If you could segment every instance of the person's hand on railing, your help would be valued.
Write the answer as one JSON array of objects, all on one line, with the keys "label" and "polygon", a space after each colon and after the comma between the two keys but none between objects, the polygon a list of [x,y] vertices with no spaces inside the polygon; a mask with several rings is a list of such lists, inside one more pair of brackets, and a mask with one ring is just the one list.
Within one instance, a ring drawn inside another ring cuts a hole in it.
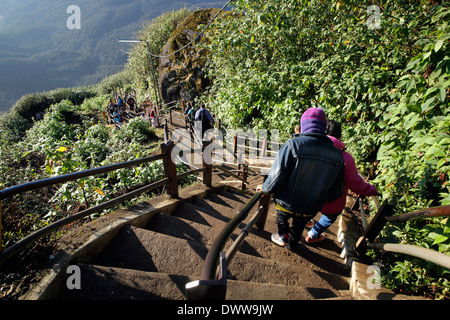
[{"label": "person's hand on railing", "polygon": [[256,192],[258,192],[262,191],[262,184],[258,185],[256,188]]}]

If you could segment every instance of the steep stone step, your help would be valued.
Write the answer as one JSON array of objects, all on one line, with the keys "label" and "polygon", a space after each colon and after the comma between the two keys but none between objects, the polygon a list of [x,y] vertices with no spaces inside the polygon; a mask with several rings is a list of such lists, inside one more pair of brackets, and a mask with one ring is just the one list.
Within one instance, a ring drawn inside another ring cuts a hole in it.
[{"label": "steep stone step", "polygon": [[199,276],[202,263],[208,253],[208,249],[202,243],[195,241],[184,240],[165,235],[152,231],[130,226],[125,226],[111,242],[99,255],[92,263],[106,266],[126,268],[139,270]]},{"label": "steep stone step", "polygon": [[[338,274],[332,273],[339,273],[343,274],[339,268],[340,264],[335,261],[328,261],[329,265],[325,266],[326,258],[322,257],[321,266],[309,263],[307,259],[298,253],[283,249],[273,243],[269,240],[250,235],[244,242],[240,250],[240,252],[249,254],[258,257],[295,265],[297,266],[305,264],[318,275],[327,281],[335,289],[348,289],[349,283],[347,278]],[[161,213],[155,215],[148,227],[151,230],[188,240],[200,241],[210,247],[217,236],[217,230],[222,230],[226,223],[209,216],[209,222],[205,223],[198,223],[170,215]],[[225,251],[232,243],[231,239],[225,246]],[[230,238],[234,239],[237,237],[239,230]],[[323,268],[324,266],[329,268]]]},{"label": "steep stone step", "polygon": [[[223,210],[222,212],[212,209],[208,203],[209,208],[202,206],[196,205],[195,203],[183,202],[177,208],[171,215],[207,225],[212,225],[214,220],[219,220],[223,222],[228,223],[231,219],[236,213],[233,209],[232,211],[228,210]],[[231,214],[227,214],[231,212]],[[226,215],[222,214],[225,213]]]},{"label": "steep stone step", "polygon": [[[208,251],[206,246],[196,241],[185,240],[143,229],[128,226],[122,229],[107,249],[94,260],[93,264],[107,266],[183,275],[189,275],[193,277],[198,277],[201,271],[201,267]],[[238,252],[228,267],[231,279],[263,283],[282,284],[297,286],[304,286],[315,292],[316,297],[324,298],[336,295],[326,280],[317,273],[310,269],[308,265],[301,265],[295,266],[265,259],[255,257]]]},{"label": "steep stone step", "polygon": [[246,254],[238,253],[232,261],[227,265],[228,271],[228,278],[243,281],[247,281],[261,283],[265,283],[305,287],[316,298],[325,298],[337,296],[336,290],[331,285],[320,273],[310,269],[306,263],[299,265],[293,265],[252,256]]},{"label": "steep stone step", "polygon": [[186,299],[184,285],[192,280],[186,276],[155,272],[151,272],[138,270],[97,265],[78,264],[82,276],[81,281],[81,287],[79,290],[75,289],[69,290],[65,286],[59,297],[60,300],[182,300]]},{"label": "steep stone step", "polygon": [[219,193],[210,193],[207,199],[195,198],[192,203],[203,208],[216,212],[224,216],[231,218],[235,216],[237,212],[245,206],[251,198],[250,196],[223,191]]},{"label": "steep stone step", "polygon": [[207,245],[211,245],[215,239],[217,233],[221,231],[226,224],[226,222],[214,218],[204,219],[203,223],[196,222],[176,216],[162,213],[157,213],[152,219],[150,223],[147,225],[146,229],[183,239],[197,241]]},{"label": "steep stone step", "polygon": [[[246,238],[240,249],[240,252],[254,256],[296,266],[300,266],[308,268],[312,270],[318,275],[324,279],[335,289],[348,289],[349,287],[348,268],[338,261],[330,259],[316,253],[312,253],[309,248],[303,247],[294,251],[287,250],[278,246],[270,241],[259,238],[255,238],[252,234]],[[311,259],[314,256],[319,263],[311,263]]]},{"label": "steep stone step", "polygon": [[[78,264],[82,275],[81,285],[81,289],[77,290],[70,290],[65,287],[62,291],[59,297],[60,300],[185,300],[186,298],[185,284],[197,279],[182,275],[143,271],[121,268],[94,265]],[[239,281],[235,280],[227,280],[226,300],[308,300],[316,298],[318,291],[302,287]],[[331,299],[341,299],[341,296],[336,296]]]},{"label": "steep stone step", "polygon": [[[342,275],[348,275],[349,270],[341,256],[342,249],[337,238],[339,226],[338,222],[336,222],[324,233],[326,237],[324,241],[310,245],[306,244],[304,240],[311,227],[306,227],[303,233],[303,236],[298,249],[294,250],[294,253],[301,256],[302,258],[307,259],[314,265],[316,265],[329,272],[338,273]],[[270,240],[271,234],[277,232],[276,215],[276,209],[274,204],[272,203],[269,210],[264,230],[253,229],[252,233],[260,237]],[[241,250],[252,250],[252,246],[249,247],[244,244]],[[314,219],[315,223],[321,217],[319,212]],[[250,242],[251,237],[248,238]]]},{"label": "steep stone step", "polygon": [[[316,271],[323,278],[329,283],[333,283],[334,289],[348,289],[349,285],[348,275],[349,270],[340,257],[340,247],[334,242],[328,238],[322,243],[317,246],[300,246],[300,249],[293,251],[286,250],[278,246],[270,241],[271,232],[254,228],[251,234],[246,239],[241,247],[240,252],[250,254],[258,257],[295,265],[299,265],[306,262],[309,268]],[[225,224],[214,222],[214,218],[210,218],[208,224],[218,226],[220,229],[211,230],[202,228],[203,240],[206,243],[211,244],[215,237],[216,230],[221,230]],[[217,203],[227,203],[231,206],[240,205],[245,201],[247,201],[247,197],[241,200],[235,201],[231,205],[231,199],[236,196],[225,193],[217,195],[213,195]],[[270,208],[268,219],[265,228],[276,232],[276,213],[275,206],[272,204]],[[238,229],[230,239],[236,239],[239,232]],[[210,236],[207,232],[211,232]]]}]

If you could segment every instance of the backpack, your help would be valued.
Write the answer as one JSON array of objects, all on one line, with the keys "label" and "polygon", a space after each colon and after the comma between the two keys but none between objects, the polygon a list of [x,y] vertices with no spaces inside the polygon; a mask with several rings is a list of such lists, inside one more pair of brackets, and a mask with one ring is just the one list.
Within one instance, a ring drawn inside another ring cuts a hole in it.
[{"label": "backpack", "polygon": [[201,122],[202,133],[203,133],[207,130],[211,128],[211,126],[210,122],[205,114],[206,110],[204,109],[199,112],[199,116],[197,120],[196,118],[196,121]]}]

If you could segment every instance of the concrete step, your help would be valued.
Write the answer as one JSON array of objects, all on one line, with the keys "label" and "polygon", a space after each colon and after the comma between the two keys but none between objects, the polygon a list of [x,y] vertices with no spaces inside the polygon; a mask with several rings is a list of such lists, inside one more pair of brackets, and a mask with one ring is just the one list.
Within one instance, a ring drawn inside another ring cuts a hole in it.
[{"label": "concrete step", "polygon": [[[306,244],[304,240],[306,237],[310,227],[305,228],[300,245],[293,253],[300,256],[304,259],[310,261],[312,266],[316,266],[328,272],[349,276],[349,269],[345,262],[341,257],[342,248],[338,240],[339,224],[337,221],[324,233],[325,237],[326,237],[324,241],[310,245]],[[276,214],[276,209],[273,202],[270,206],[264,230],[260,230],[256,228],[253,229],[252,233],[262,238],[269,240],[272,233],[277,233]],[[320,219],[320,212],[313,220],[316,222]],[[251,248],[247,248],[244,244],[241,250],[251,250]],[[252,237],[248,237],[250,243]]]},{"label": "concrete step", "polygon": [[223,191],[219,193],[210,193],[207,199],[196,198],[191,202],[198,206],[218,213],[223,216],[231,218],[235,216],[237,212],[245,206],[251,198],[249,195],[240,194]]},{"label": "concrete step", "polygon": [[146,229],[183,239],[197,241],[210,246],[219,232],[223,229],[227,222],[207,216],[205,216],[210,218],[203,218],[203,223],[193,221],[176,216],[162,213],[157,213],[152,219],[146,228]]},{"label": "concrete step", "polygon": [[[262,258],[268,259],[298,266],[305,266],[310,269],[315,271],[317,275],[323,278],[335,289],[347,289],[349,286],[348,278],[340,274],[333,274],[333,272],[340,272],[338,263],[331,261],[329,270],[324,269],[310,262],[299,254],[279,247],[270,241],[270,234],[267,234],[267,239],[251,234],[244,242],[241,247],[240,252]],[[222,230],[226,223],[210,216],[205,216],[209,219],[204,223],[199,223],[184,219],[171,215],[161,213],[154,216],[148,227],[150,230],[157,231],[164,234],[188,240],[200,241],[208,247],[211,246],[217,235],[218,230]],[[238,229],[231,237],[233,240],[237,238],[239,231]],[[225,245],[225,251],[231,246],[232,240]],[[189,204],[187,208],[193,207]]]},{"label": "concrete step", "polygon": [[[197,241],[186,240],[131,226],[124,227],[111,243],[92,263],[106,266],[183,275],[198,277],[208,250],[207,246]],[[335,291],[321,273],[311,270],[309,266],[301,265],[296,266],[266,259],[255,257],[238,252],[228,267],[230,279],[237,280],[263,283],[282,284],[307,287],[310,292],[314,292],[315,298],[325,298],[331,296],[336,296]]]},{"label": "concrete step", "polygon": [[[187,299],[185,288],[186,283],[196,280],[192,277],[181,275],[145,271],[96,265],[82,264],[78,264],[82,275],[81,284],[81,289],[78,290],[74,289],[70,290],[65,287],[58,298],[61,300],[183,300]],[[316,291],[303,287],[251,282],[232,280],[227,280],[226,300],[310,300],[315,298],[317,294]],[[344,297],[336,295],[327,299],[341,299]]]},{"label": "concrete step", "polygon": [[252,256],[245,254],[237,253],[231,263],[227,264],[228,272],[228,279],[261,283],[265,283],[295,286],[300,286],[306,288],[315,299],[333,297],[337,296],[336,291],[320,272],[316,272],[305,265],[294,265]]},{"label": "concrete step", "polygon": [[200,203],[207,200],[194,200],[196,201],[191,203],[187,202],[181,203],[173,213],[172,211],[172,215],[199,223],[207,224],[208,225],[212,224],[214,220],[219,220],[223,222],[227,223],[233,218],[236,213],[236,210],[231,210],[227,208],[221,212],[212,208],[210,204],[207,201],[205,206],[194,204],[196,203]]},{"label": "concrete step", "polygon": [[[291,251],[280,247],[269,240],[263,239],[250,234],[243,243],[239,251],[243,253],[262,258],[283,263],[302,268],[307,268],[315,272],[319,276],[326,280],[334,289],[342,290],[343,289],[348,289],[350,281],[348,276],[349,272],[345,265],[343,265],[338,261],[332,260],[327,258],[322,255],[316,253],[312,253],[308,247],[301,247],[298,249]],[[310,259],[313,257],[321,263],[312,263]]]},{"label": "concrete step", "polygon": [[208,252],[208,248],[203,244],[199,242],[180,239],[152,231],[130,226],[125,226],[104,250],[96,258],[92,263],[106,266],[117,267],[148,271],[199,276],[202,263]]},{"label": "concrete step", "polygon": [[186,299],[184,287],[187,282],[191,281],[189,277],[158,272],[152,272],[107,266],[82,264],[78,264],[82,276],[81,281],[81,287],[79,290],[75,289],[69,290],[65,286],[59,297],[60,300],[182,300]]}]

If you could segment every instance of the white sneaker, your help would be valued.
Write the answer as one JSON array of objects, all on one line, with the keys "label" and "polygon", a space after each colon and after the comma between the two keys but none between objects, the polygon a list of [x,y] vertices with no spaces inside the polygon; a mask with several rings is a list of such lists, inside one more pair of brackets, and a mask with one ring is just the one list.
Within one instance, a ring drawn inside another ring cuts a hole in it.
[{"label": "white sneaker", "polygon": [[271,237],[271,239],[272,241],[280,246],[284,246],[288,243],[289,239],[289,235],[285,235],[281,236],[277,233],[273,233]]}]

